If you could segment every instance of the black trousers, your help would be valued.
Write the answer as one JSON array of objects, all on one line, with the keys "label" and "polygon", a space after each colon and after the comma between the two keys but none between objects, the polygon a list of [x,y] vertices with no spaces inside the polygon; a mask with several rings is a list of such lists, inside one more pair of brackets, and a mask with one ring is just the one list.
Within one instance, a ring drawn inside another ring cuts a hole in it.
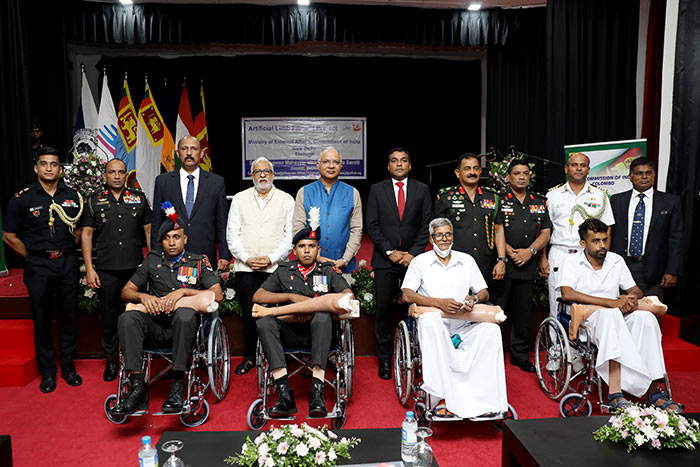
[{"label": "black trousers", "polygon": [[53,343],[51,326],[54,304],[57,312],[59,332],[60,366],[63,372],[74,370],[74,356],[77,343],[77,294],[79,275],[76,253],[69,253],[63,257],[54,260],[31,255],[26,258],[23,280],[29,292],[34,331],[34,343],[38,367],[42,376],[55,376],[57,372],[56,358]]},{"label": "black trousers", "polygon": [[404,278],[407,269],[399,266],[385,269],[374,269],[375,283],[376,310],[375,317],[375,328],[376,348],[377,356],[380,362],[388,362],[392,356],[393,331],[392,326],[392,316],[396,310],[400,310],[404,317],[407,315],[406,306],[399,305],[395,303],[394,298],[400,283]]},{"label": "black trousers", "polygon": [[255,319],[252,316],[252,300],[255,293],[270,275],[269,273],[255,271],[253,272],[236,272],[234,279],[234,288],[240,304],[242,308],[243,334],[244,344],[244,358],[255,362],[255,356],[258,336]]},{"label": "black trousers", "polygon": [[512,361],[529,361],[529,344],[531,332],[531,326],[533,307],[534,280],[511,279],[505,278],[499,281],[496,292],[489,300],[503,309],[511,322],[510,349]]},{"label": "black trousers", "polygon": [[196,312],[192,308],[183,308],[177,308],[171,317],[163,316],[154,316],[134,310],[126,311],[118,317],[118,333],[127,370],[138,371],[142,370],[141,359],[144,346],[158,348],[172,348],[173,362],[173,371],[183,371],[187,370],[192,346],[198,327]]},{"label": "black trousers", "polygon": [[636,284],[642,291],[645,296],[655,295],[663,302],[664,289],[660,287],[661,278],[655,281],[649,281],[644,278],[645,267],[644,266],[644,261],[635,261],[628,257],[625,257],[625,261],[629,269]]},{"label": "black trousers", "polygon": [[257,319],[256,324],[263,348],[272,370],[286,367],[283,345],[290,348],[311,348],[313,364],[318,365],[322,368],[326,368],[331,344],[333,328],[333,320],[330,313],[322,312],[316,312],[309,323],[286,323],[273,316],[267,316]]},{"label": "black trousers", "polygon": [[133,275],[136,269],[130,269],[121,271],[111,270],[101,270],[97,271],[100,279],[101,285],[98,291],[100,302],[100,311],[102,326],[102,345],[105,355],[106,361],[118,361],[118,344],[117,321],[118,317],[124,310],[124,304],[121,299],[121,293],[122,289]]}]

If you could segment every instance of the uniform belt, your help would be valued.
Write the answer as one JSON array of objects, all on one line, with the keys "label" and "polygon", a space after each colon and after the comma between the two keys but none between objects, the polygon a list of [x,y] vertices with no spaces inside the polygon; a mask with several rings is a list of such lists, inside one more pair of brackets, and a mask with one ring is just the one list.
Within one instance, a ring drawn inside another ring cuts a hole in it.
[{"label": "uniform belt", "polygon": [[53,249],[49,250],[29,250],[29,255],[36,256],[48,259],[59,259],[64,257],[73,253],[74,249]]},{"label": "uniform belt", "polygon": [[634,262],[641,262],[644,260],[644,256],[642,255],[638,256],[628,256],[628,260],[629,259]]},{"label": "uniform belt", "polygon": [[572,248],[569,248],[565,246],[553,245],[553,247],[558,249],[559,250],[568,254],[574,254],[579,252],[580,250]]}]

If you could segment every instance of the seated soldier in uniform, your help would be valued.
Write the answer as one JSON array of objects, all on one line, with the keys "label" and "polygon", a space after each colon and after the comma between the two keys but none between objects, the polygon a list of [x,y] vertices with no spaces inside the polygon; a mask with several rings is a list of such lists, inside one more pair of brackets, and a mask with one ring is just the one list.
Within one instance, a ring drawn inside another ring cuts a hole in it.
[{"label": "seated soldier in uniform", "polygon": [[[338,270],[333,268],[333,263],[318,263],[320,230],[307,227],[297,233],[293,240],[294,252],[298,259],[279,263],[278,267],[256,292],[253,298],[253,303],[278,304],[310,302],[311,313],[278,315],[272,314],[265,315],[256,307],[256,314],[260,315],[256,322],[257,330],[278,390],[278,400],[270,410],[270,417],[283,417],[297,412],[294,396],[288,380],[283,346],[312,348],[313,375],[309,401],[309,415],[313,417],[323,417],[327,415],[324,397],[324,380],[332,336],[333,318],[355,307],[351,289]],[[312,300],[327,294],[340,294],[327,299]],[[293,306],[288,312],[298,313]],[[319,225],[312,221],[311,226]]]},{"label": "seated soldier in uniform", "polygon": [[411,303],[410,314],[418,318],[418,338],[421,350],[423,378],[422,389],[430,395],[429,404],[434,410],[434,416],[491,419],[500,418],[508,409],[501,332],[498,324],[506,318],[500,307],[483,304],[489,297],[486,283],[473,257],[468,254],[453,250],[453,229],[451,221],[445,218],[436,218],[429,223],[429,232],[433,250],[420,254],[410,263],[402,285],[404,301]]},{"label": "seated soldier in uniform", "polygon": [[[664,313],[667,308],[654,297],[643,297],[642,291],[637,287],[623,258],[615,253],[607,251],[608,237],[608,226],[600,220],[592,218],[584,221],[579,227],[580,243],[584,250],[577,254],[568,256],[562,265],[560,273],[560,290],[562,298],[586,306],[573,306],[571,312],[570,337],[575,339],[580,323],[587,327],[598,350],[596,362],[596,371],[609,387],[608,403],[615,409],[630,406],[622,391],[637,397],[647,394],[653,380],[664,380],[665,368],[660,327],[656,316]],[[684,406],[672,400],[667,392],[657,389],[649,392],[647,403],[669,411],[680,413]],[[627,295],[620,295],[621,289]]]},{"label": "seated soldier in uniform", "polygon": [[[122,300],[131,302],[118,320],[118,332],[126,368],[131,384],[130,391],[120,403],[111,409],[114,415],[130,415],[137,411],[146,410],[148,406],[148,389],[144,377],[141,360],[144,342],[155,347],[172,347],[173,363],[173,378],[169,394],[162,406],[162,411],[168,413],[180,413],[184,403],[184,374],[188,366],[191,348],[198,328],[196,313],[216,310],[223,296],[217,277],[206,255],[188,253],[185,249],[187,238],[177,219],[177,214],[168,201],[162,205],[168,217],[159,229],[158,236],[164,253],[150,252],[122,291]],[[148,285],[148,293],[139,292]]]}]

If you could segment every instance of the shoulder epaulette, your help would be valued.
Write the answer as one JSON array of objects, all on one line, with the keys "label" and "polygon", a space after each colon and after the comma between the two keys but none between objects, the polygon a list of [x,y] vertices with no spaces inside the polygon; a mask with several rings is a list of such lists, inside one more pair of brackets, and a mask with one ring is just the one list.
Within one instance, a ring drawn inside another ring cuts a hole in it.
[{"label": "shoulder epaulette", "polygon": [[29,187],[25,187],[25,188],[21,190],[15,194],[15,197],[20,197],[21,195],[29,190]]},{"label": "shoulder epaulette", "polygon": [[96,195],[102,194],[106,194],[106,190],[105,190],[99,189],[101,190],[96,190],[89,193],[88,198],[89,199]]},{"label": "shoulder epaulette", "polygon": [[455,191],[458,190],[458,186],[448,186],[450,187],[445,187],[439,190],[438,195],[438,197],[442,195],[447,194],[451,191]]},{"label": "shoulder epaulette", "polygon": [[589,182],[589,185],[600,190],[606,194],[606,195],[610,196],[610,195],[606,189],[600,186],[593,184]]},{"label": "shoulder epaulette", "polygon": [[562,183],[560,184],[559,184],[555,186],[548,189],[548,192],[550,192],[562,186],[564,184]]},{"label": "shoulder epaulette", "polygon": [[533,195],[537,196],[541,198],[546,199],[546,195],[544,195],[538,192],[531,191],[530,193]]},{"label": "shoulder epaulette", "polygon": [[487,186],[481,186],[482,190],[487,191],[498,194],[498,191],[491,187]]}]

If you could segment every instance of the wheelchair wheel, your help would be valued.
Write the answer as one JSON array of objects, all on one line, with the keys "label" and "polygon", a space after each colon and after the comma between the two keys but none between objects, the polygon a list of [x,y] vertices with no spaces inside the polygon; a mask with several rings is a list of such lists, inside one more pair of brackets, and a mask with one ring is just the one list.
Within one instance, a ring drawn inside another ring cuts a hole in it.
[{"label": "wheelchair wheel", "polygon": [[246,420],[248,425],[251,430],[257,431],[263,428],[266,423],[266,421],[263,415],[263,399],[256,399],[250,406],[247,412]]},{"label": "wheelchair wheel", "polygon": [[571,377],[571,351],[568,336],[563,327],[556,319],[549,317],[540,324],[535,343],[535,368],[540,385],[545,394],[552,399],[558,399],[564,394],[568,387]]},{"label": "wheelchair wheel", "polygon": [[179,415],[179,418],[182,424],[190,428],[196,427],[201,425],[207,421],[209,414],[209,403],[203,398],[201,399],[196,396],[190,399],[191,409],[190,413],[184,413]]},{"label": "wheelchair wheel", "polygon": [[227,331],[221,319],[217,318],[210,330],[208,342],[207,365],[210,386],[214,395],[219,401],[225,397],[228,390],[230,378],[230,351]]},{"label": "wheelchair wheel", "polygon": [[[263,364],[265,360],[264,353],[260,339],[258,338],[256,348],[256,358],[255,362],[256,366],[256,372],[258,389],[258,393],[261,397],[267,389],[265,386],[265,375],[266,369],[264,364]],[[271,394],[271,390],[268,394]]]},{"label": "wheelchair wheel", "polygon": [[338,430],[343,428],[345,424],[347,416],[347,407],[345,402],[341,402],[338,408],[341,414],[340,416],[336,417],[331,420],[331,427]]},{"label": "wheelchair wheel", "polygon": [[518,415],[516,411],[512,405],[508,403],[508,411],[505,413],[503,418],[499,420],[492,420],[493,427],[500,432],[504,431],[503,430],[503,422],[507,420],[518,420]]},{"label": "wheelchair wheel", "polygon": [[343,364],[342,369],[344,386],[346,399],[349,401],[352,395],[353,387],[354,365],[354,337],[352,327],[347,320],[343,323],[344,329],[341,340],[343,356]]},{"label": "wheelchair wheel", "polygon": [[399,323],[395,333],[394,342],[394,360],[393,364],[395,389],[397,397],[402,405],[406,405],[411,393],[413,383],[411,345],[408,328],[405,321],[401,320]]},{"label": "wheelchair wheel", "polygon": [[110,394],[106,399],[104,403],[104,408],[105,414],[109,421],[115,424],[121,424],[125,423],[128,419],[127,415],[116,416],[112,414],[110,409],[117,405],[117,394]]},{"label": "wheelchair wheel", "polygon": [[426,414],[427,412],[425,403],[421,402],[417,402],[414,407],[414,415],[419,427],[423,427],[432,428],[432,421],[428,419]]},{"label": "wheelchair wheel", "polygon": [[586,417],[591,415],[592,411],[592,404],[588,399],[584,398],[582,394],[576,393],[571,393],[562,398],[559,405],[560,412],[563,418],[569,417],[582,416]]}]

